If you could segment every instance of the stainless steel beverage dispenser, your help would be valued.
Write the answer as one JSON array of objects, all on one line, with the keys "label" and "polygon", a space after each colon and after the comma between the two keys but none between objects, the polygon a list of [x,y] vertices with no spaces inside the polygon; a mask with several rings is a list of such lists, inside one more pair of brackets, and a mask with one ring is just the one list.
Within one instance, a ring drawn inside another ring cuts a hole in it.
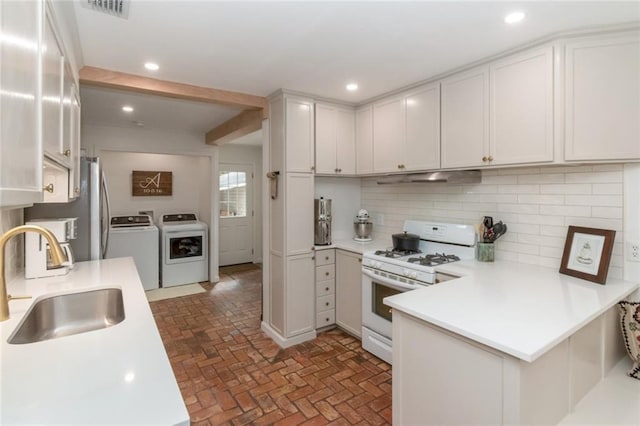
[{"label": "stainless steel beverage dispenser", "polygon": [[315,245],[331,245],[331,200],[320,197],[320,199],[314,199],[314,235],[315,233],[314,241]]}]

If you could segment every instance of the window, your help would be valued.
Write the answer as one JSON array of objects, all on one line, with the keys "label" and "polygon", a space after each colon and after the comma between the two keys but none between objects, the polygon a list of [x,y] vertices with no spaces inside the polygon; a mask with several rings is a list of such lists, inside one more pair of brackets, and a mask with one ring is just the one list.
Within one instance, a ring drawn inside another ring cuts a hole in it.
[{"label": "window", "polygon": [[246,172],[234,171],[221,171],[219,178],[220,218],[235,217],[247,217],[246,182]]}]

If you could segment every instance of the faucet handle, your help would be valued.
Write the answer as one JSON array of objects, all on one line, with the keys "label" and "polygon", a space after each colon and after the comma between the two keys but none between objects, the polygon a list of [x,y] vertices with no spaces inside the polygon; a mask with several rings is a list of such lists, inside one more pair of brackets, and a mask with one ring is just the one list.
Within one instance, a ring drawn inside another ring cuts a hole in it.
[{"label": "faucet handle", "polygon": [[19,299],[31,299],[32,297],[33,296],[25,295],[17,296],[13,296],[10,294],[6,296],[8,301]]}]

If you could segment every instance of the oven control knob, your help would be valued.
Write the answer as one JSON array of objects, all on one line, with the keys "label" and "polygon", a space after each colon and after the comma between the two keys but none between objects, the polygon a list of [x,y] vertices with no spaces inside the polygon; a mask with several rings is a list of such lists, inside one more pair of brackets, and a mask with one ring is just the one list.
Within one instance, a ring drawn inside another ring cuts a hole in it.
[{"label": "oven control knob", "polygon": [[375,265],[373,265],[377,268],[381,268],[382,264],[379,262],[375,262]]},{"label": "oven control knob", "polygon": [[411,275],[410,271],[408,269],[404,269],[402,273],[405,276],[410,277]]},{"label": "oven control knob", "polygon": [[414,271],[411,275],[411,278],[417,279],[418,277],[418,273]]}]

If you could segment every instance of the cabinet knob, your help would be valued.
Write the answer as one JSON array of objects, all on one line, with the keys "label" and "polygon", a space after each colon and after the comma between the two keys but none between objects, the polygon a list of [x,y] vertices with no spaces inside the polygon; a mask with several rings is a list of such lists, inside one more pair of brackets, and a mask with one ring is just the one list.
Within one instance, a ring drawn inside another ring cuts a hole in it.
[{"label": "cabinet knob", "polygon": [[482,161],[484,162],[488,161],[488,159],[485,155],[483,158],[482,156]]},{"label": "cabinet knob", "polygon": [[315,256],[312,256],[311,260],[315,260]]},{"label": "cabinet knob", "polygon": [[80,189],[76,187],[74,190],[74,191],[76,194],[80,194]]},{"label": "cabinet knob", "polygon": [[330,291],[328,290],[331,288],[327,287],[325,289],[326,291]]},{"label": "cabinet knob", "polygon": [[310,168],[311,171],[314,171],[315,169],[314,165],[313,167],[312,165]]},{"label": "cabinet knob", "polygon": [[68,149],[64,151],[63,154],[66,157],[70,157],[71,153],[71,151],[72,150]]},{"label": "cabinet knob", "polygon": [[329,272],[326,272],[325,275],[328,276],[329,276]]},{"label": "cabinet knob", "polygon": [[489,156],[488,159],[488,161],[493,161],[493,157],[491,156]]},{"label": "cabinet knob", "polygon": [[343,169],[339,168],[337,169],[338,173],[341,173],[343,171],[341,170]]},{"label": "cabinet knob", "polygon": [[326,321],[327,322],[331,321],[330,320],[327,316]]},{"label": "cabinet knob", "polygon": [[360,262],[362,262],[362,258],[358,258],[358,262],[362,263]]},{"label": "cabinet knob", "polygon": [[338,167],[337,169],[336,167],[334,170],[335,173],[338,173],[339,171]]},{"label": "cabinet knob", "polygon": [[50,193],[54,193],[54,185],[55,184],[51,183],[44,187],[43,186],[43,190]]},{"label": "cabinet knob", "polygon": [[326,260],[328,261],[329,260],[329,256],[326,256],[325,259]]},{"label": "cabinet knob", "polygon": [[405,165],[404,164],[400,164],[396,167],[399,169],[404,169],[405,167]]},{"label": "cabinet knob", "polygon": [[325,305],[328,306],[329,306],[329,302],[326,302]]}]

